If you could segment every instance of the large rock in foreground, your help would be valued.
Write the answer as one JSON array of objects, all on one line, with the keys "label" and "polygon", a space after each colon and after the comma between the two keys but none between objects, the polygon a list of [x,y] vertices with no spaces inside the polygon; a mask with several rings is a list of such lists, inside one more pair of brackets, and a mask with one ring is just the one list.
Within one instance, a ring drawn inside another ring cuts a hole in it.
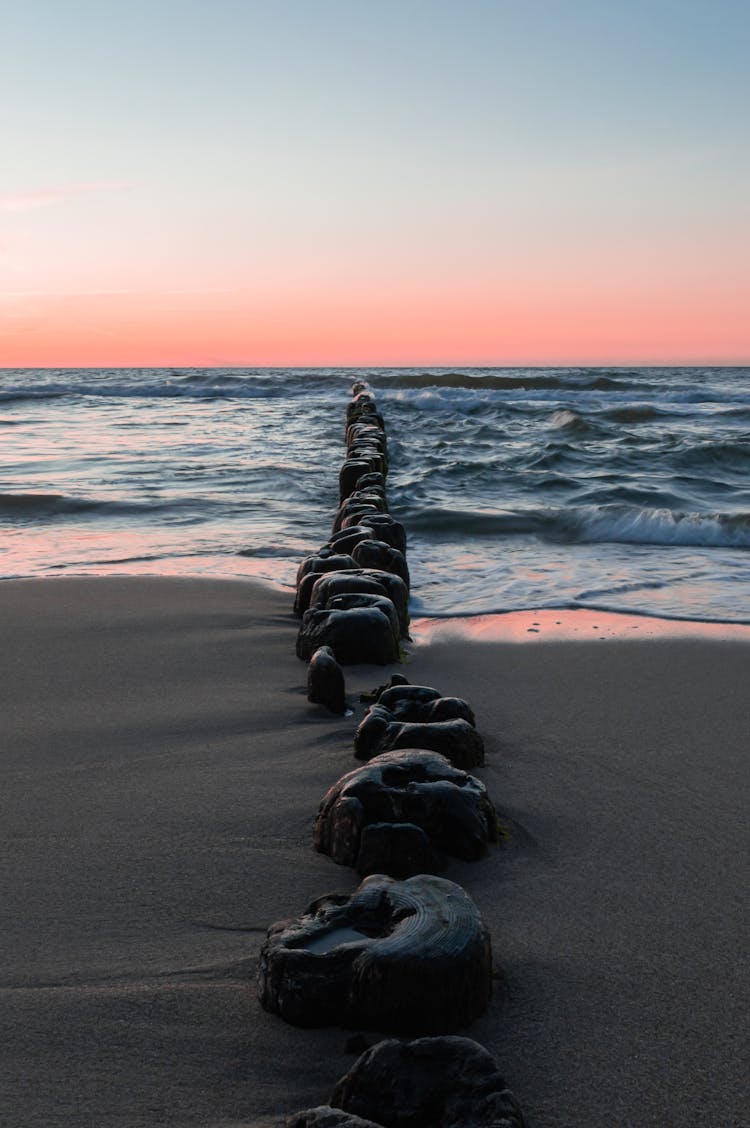
[{"label": "large rock in foreground", "polygon": [[366,1051],[335,1087],[330,1103],[351,1115],[366,1117],[384,1128],[526,1128],[521,1109],[488,1051],[470,1039],[458,1037],[435,1037],[406,1042],[387,1040]]},{"label": "large rock in foreground", "polygon": [[337,863],[355,867],[362,873],[385,873],[402,878],[421,872],[433,872],[444,867],[445,854],[473,861],[486,854],[488,842],[496,840],[496,814],[481,781],[452,766],[446,758],[428,751],[406,750],[382,754],[339,780],[324,796],[316,820],[313,837],[314,848],[331,856]]},{"label": "large rock in foreground", "polygon": [[492,965],[490,939],[476,906],[460,886],[439,877],[421,875],[399,883],[381,874],[366,878],[351,896],[329,894],[313,902],[300,918],[272,924],[260,955],[258,981],[261,1006],[298,1026],[341,1025],[401,1034],[448,1033],[468,1024],[487,1009],[492,993]]}]

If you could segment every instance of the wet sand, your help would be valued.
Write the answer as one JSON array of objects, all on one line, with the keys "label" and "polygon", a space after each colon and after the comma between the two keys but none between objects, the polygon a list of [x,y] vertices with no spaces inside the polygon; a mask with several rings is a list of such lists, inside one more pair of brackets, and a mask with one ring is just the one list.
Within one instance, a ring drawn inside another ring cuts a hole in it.
[{"label": "wet sand", "polygon": [[[357,879],[310,849],[311,822],[326,787],[355,766],[350,749],[355,718],[332,718],[305,701],[306,667],[294,657],[295,624],[286,595],[249,582],[138,578],[7,582],[0,586],[2,729],[0,804],[2,811],[0,1022],[2,1122],[22,1126],[275,1125],[296,1108],[322,1103],[350,1062],[344,1030],[298,1030],[261,1011],[254,994],[255,960],[267,926],[329,890],[349,891]],[[488,642],[437,636],[412,654],[406,676],[471,700],[489,752],[484,778],[512,837],[478,865],[452,863],[445,875],[465,885],[485,915],[505,981],[488,1014],[465,1031],[494,1052],[535,1128],[685,1128],[748,1128],[750,1116],[746,1086],[748,874],[747,805],[750,643],[701,638],[580,641]],[[346,677],[352,693],[386,680],[383,669],[359,668]]]}]

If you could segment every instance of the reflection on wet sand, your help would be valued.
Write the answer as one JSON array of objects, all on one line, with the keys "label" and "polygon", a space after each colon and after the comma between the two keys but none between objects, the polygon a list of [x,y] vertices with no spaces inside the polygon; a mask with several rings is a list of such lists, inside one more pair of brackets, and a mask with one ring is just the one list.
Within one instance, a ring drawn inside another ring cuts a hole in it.
[{"label": "reflection on wet sand", "polygon": [[750,624],[704,622],[672,619],[579,609],[519,611],[505,613],[436,619],[424,618],[413,620],[410,629],[413,640],[420,645],[453,637],[475,641],[500,642],[560,641],[602,639],[677,638],[716,639],[750,641]]}]

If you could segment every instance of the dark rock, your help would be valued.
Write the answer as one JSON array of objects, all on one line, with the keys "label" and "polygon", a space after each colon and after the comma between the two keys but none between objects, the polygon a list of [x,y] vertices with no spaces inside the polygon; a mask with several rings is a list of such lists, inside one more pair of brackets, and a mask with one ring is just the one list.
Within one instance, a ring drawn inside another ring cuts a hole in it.
[{"label": "dark rock", "polygon": [[365,568],[374,568],[401,576],[408,589],[410,582],[409,571],[405,557],[400,551],[381,541],[374,539],[372,540],[363,540],[356,545],[352,551],[352,556],[357,566]]},{"label": "dark rock", "polygon": [[352,592],[358,592],[384,596],[388,597],[384,584],[361,569],[356,568],[324,576],[318,576],[318,580],[327,581],[316,585],[312,599],[312,606],[319,607],[324,607],[330,599],[337,595]]},{"label": "dark rock", "polygon": [[371,472],[371,466],[369,460],[362,459],[352,455],[342,464],[339,475],[339,482],[340,502],[344,501],[356,488],[359,479]]},{"label": "dark rock", "polygon": [[400,661],[399,646],[388,617],[376,607],[363,607],[346,610],[329,610],[313,608],[305,612],[297,640],[297,656],[306,661],[321,646],[330,647],[337,661],[345,665],[364,663],[386,665]]},{"label": "dark rock", "polygon": [[362,520],[356,523],[372,529],[378,539],[397,549],[405,555],[406,551],[406,533],[403,525],[388,514],[367,513],[362,515]]},{"label": "dark rock", "polygon": [[361,440],[366,439],[374,443],[383,454],[387,454],[387,436],[385,430],[376,423],[365,420],[360,420],[347,425],[345,439],[347,448],[352,444]]},{"label": "dark rock", "polygon": [[[465,700],[455,697],[440,697],[425,707],[421,714],[421,722],[430,723],[446,721],[454,719],[463,719],[475,727],[475,717],[472,709]],[[402,716],[398,719],[411,720],[407,708],[404,708]]]},{"label": "dark rock", "polygon": [[358,532],[365,532],[372,538],[372,530],[367,526],[359,526],[355,524],[351,524],[345,529],[339,530],[331,535],[327,544],[334,551],[339,552],[343,550],[339,546],[339,542],[343,539],[352,534]]},{"label": "dark rock", "polygon": [[383,1128],[383,1126],[355,1115],[347,1113],[340,1109],[335,1109],[329,1106],[321,1106],[296,1113],[285,1122],[285,1128]]},{"label": "dark rock", "polygon": [[401,577],[393,573],[373,568],[361,568],[362,575],[375,579],[382,584],[388,597],[395,605],[398,613],[402,637],[408,639],[409,612],[408,608],[409,596],[409,589]]},{"label": "dark rock", "polygon": [[346,568],[350,569],[357,566],[352,557],[338,548],[334,551],[330,546],[323,546],[318,553],[306,557],[300,564],[297,571],[296,581],[297,587],[306,574],[313,573],[322,574],[329,571],[340,570]]},{"label": "dark rock", "polygon": [[369,387],[366,387],[356,393],[352,392],[352,399],[347,406],[347,410],[360,404],[367,403],[375,404],[375,399],[374,394]]},{"label": "dark rock", "polygon": [[376,485],[381,489],[385,489],[385,481],[388,471],[388,460],[384,439],[374,435],[354,438],[347,446],[346,459],[360,459],[370,462],[371,458],[375,460],[373,465],[360,476],[366,477],[377,474],[382,480]]},{"label": "dark rock", "polygon": [[370,488],[374,488],[380,490],[384,495],[386,486],[385,477],[380,473],[374,472],[364,474],[357,480],[356,487],[359,490]]},{"label": "dark rock", "polygon": [[298,575],[294,606],[294,613],[299,616],[303,615],[310,605],[310,598],[317,577],[333,572],[344,571],[350,571],[358,566],[351,556],[341,553],[333,553],[327,556],[319,555],[307,558],[301,563]]},{"label": "dark rock", "polygon": [[394,574],[372,569],[354,569],[349,571],[339,571],[320,576],[314,585],[310,598],[310,607],[324,607],[333,596],[353,591],[359,591],[372,594],[385,594],[392,602],[397,610],[402,638],[408,638],[408,591],[402,579]]},{"label": "dark rock", "polygon": [[374,397],[370,391],[363,391],[356,395],[347,406],[346,413],[346,420],[347,426],[361,420],[365,420],[384,429],[384,422],[377,409]]},{"label": "dark rock", "polygon": [[379,513],[386,514],[386,504],[384,496],[382,492],[374,489],[356,490],[351,494],[347,500],[350,508],[357,505],[362,504],[372,505],[376,507]]},{"label": "dark rock", "polygon": [[351,496],[357,501],[366,501],[377,498],[381,505],[380,513],[387,514],[388,509],[385,488],[377,485],[369,484],[361,485],[364,479],[369,478],[376,475],[365,474],[360,477],[357,482]]},{"label": "dark rock", "polygon": [[436,876],[420,875],[400,883],[380,874],[366,878],[351,896],[329,895],[314,901],[300,918],[272,924],[260,953],[258,982],[261,1005],[297,1026],[323,1026],[332,1024],[404,1034],[450,1032],[465,1025],[486,1010],[493,990],[490,938],[476,907],[460,886]]},{"label": "dark rock", "polygon": [[[489,842],[496,840],[496,814],[482,781],[456,768],[444,757],[433,752],[409,749],[378,755],[365,766],[346,774],[325,795],[320,805],[314,828],[313,843],[315,849],[330,856],[338,863],[355,867],[361,872],[381,872],[401,877],[442,868],[445,854],[468,860],[476,860],[485,854]],[[412,846],[417,861],[411,863],[378,840],[388,838],[382,829],[369,836],[369,852],[365,851],[367,832],[376,825],[387,830],[387,824],[408,824],[420,829],[426,838],[427,851],[417,837],[400,832],[405,848]],[[378,850],[383,859],[383,867],[378,870],[371,859],[378,857]],[[386,862],[389,853],[393,853],[394,863]]]},{"label": "dark rock", "polygon": [[358,1115],[367,1115],[386,1128],[526,1128],[523,1113],[501,1074],[495,1061],[485,1048],[469,1038],[454,1037],[422,1038],[409,1042],[392,1039],[379,1043],[367,1051],[337,1084],[331,1097],[331,1105]]},{"label": "dark rock", "polygon": [[298,583],[295,596],[295,600],[293,608],[294,614],[301,618],[306,613],[310,606],[312,591],[317,580],[323,573],[313,572],[308,572]]},{"label": "dark rock", "polygon": [[384,451],[384,443],[385,435],[376,426],[359,426],[349,428],[346,447],[349,452],[358,449],[365,449],[374,451],[381,455]]},{"label": "dark rock", "polygon": [[372,539],[373,531],[369,527],[355,525],[345,529],[342,529],[336,533],[332,534],[329,544],[335,552],[351,554],[352,549],[362,540],[368,539]]},{"label": "dark rock", "polygon": [[376,473],[387,474],[388,464],[385,456],[373,442],[363,440],[352,443],[347,451],[347,459],[363,460],[368,463],[369,467],[368,473]]},{"label": "dark rock", "polygon": [[378,506],[373,503],[366,503],[349,497],[339,507],[335,515],[332,527],[333,534],[345,527],[346,522],[355,525],[360,523],[360,517],[383,516]]},{"label": "dark rock", "polygon": [[345,682],[343,673],[330,647],[322,646],[317,649],[312,656],[308,670],[307,686],[308,688],[307,697],[310,702],[323,705],[332,712],[342,714],[346,711]]},{"label": "dark rock", "polygon": [[418,723],[427,723],[462,718],[475,726],[475,718],[472,710],[465,700],[455,697],[442,697],[437,690],[427,687],[409,685],[390,687],[383,692],[378,699],[379,706],[388,709],[396,720]]},{"label": "dark rock", "polygon": [[324,609],[337,610],[347,610],[357,607],[376,607],[388,616],[396,639],[400,639],[400,625],[396,608],[390,599],[384,595],[376,595],[357,592],[352,592],[334,596],[326,602]]},{"label": "dark rock", "polygon": [[434,751],[448,758],[453,765],[464,770],[484,764],[484,745],[481,737],[473,725],[463,718],[427,723],[412,723],[395,720],[388,710],[376,703],[368,712],[356,731],[354,741],[354,754],[357,759],[368,761],[375,756],[391,750],[410,748]]},{"label": "dark rock", "polygon": [[346,428],[355,423],[364,423],[384,430],[385,428],[383,417],[378,411],[374,402],[364,402],[355,406],[350,404],[347,410],[347,415]]},{"label": "dark rock", "polygon": [[392,682],[378,690],[376,700],[378,704],[387,709],[395,715],[398,707],[402,702],[406,702],[421,705],[426,705],[440,698],[441,694],[436,688],[412,684],[405,680],[401,682]]},{"label": "dark rock", "polygon": [[368,390],[368,384],[364,381],[358,380],[353,383],[351,391],[353,397],[360,393],[360,392]]},{"label": "dark rock", "polygon": [[375,404],[375,398],[373,393],[368,387],[353,395],[351,400],[347,407],[347,415],[354,414],[356,410],[368,405],[374,408]]},{"label": "dark rock", "polygon": [[354,737],[354,757],[360,760],[368,761],[376,756],[395,749],[394,740],[400,731],[402,723],[395,720],[392,713],[376,703],[369,708],[356,730]]}]

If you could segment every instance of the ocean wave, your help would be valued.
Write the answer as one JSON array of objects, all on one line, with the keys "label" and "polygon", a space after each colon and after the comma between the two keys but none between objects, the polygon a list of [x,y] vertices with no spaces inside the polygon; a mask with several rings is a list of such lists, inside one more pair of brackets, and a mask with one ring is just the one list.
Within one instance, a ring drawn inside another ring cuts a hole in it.
[{"label": "ocean wave", "polygon": [[460,536],[493,536],[540,531],[544,524],[544,517],[537,512],[532,511],[492,510],[494,511],[450,509],[438,506],[421,507],[405,506],[399,508],[396,514],[399,520],[415,531],[436,534],[449,534],[453,537]]},{"label": "ocean wave", "polygon": [[553,430],[564,430],[573,433],[581,434],[594,431],[596,427],[575,411],[568,409],[562,409],[554,412],[547,422],[548,429]]},{"label": "ocean wave", "polygon": [[691,441],[675,454],[674,462],[677,466],[688,467],[694,467],[704,464],[733,466],[739,463],[745,465],[750,459],[750,439],[728,439]]},{"label": "ocean wave", "polygon": [[7,404],[21,403],[27,401],[59,398],[71,394],[70,390],[60,389],[53,386],[42,386],[38,387],[0,389],[0,402]]},{"label": "ocean wave", "polygon": [[668,413],[652,405],[642,404],[633,404],[626,406],[611,408],[601,413],[605,418],[613,422],[628,424],[644,422],[663,416]]},{"label": "ocean wave", "polygon": [[563,370],[519,370],[444,371],[403,371],[384,373],[378,376],[378,387],[406,389],[425,389],[429,388],[454,389],[527,390],[569,389],[574,390],[626,390],[637,387],[643,389],[645,382],[634,373],[630,379],[628,373],[608,373],[599,371]]},{"label": "ocean wave", "polygon": [[38,492],[10,492],[0,494],[0,514],[7,519],[15,518],[21,520],[31,517],[53,518],[86,513],[117,516],[150,514],[182,506],[185,502],[156,501],[142,502],[101,499],[56,493]]},{"label": "ocean wave", "polygon": [[732,406],[725,409],[722,413],[722,419],[735,419],[750,422],[750,407],[743,406],[737,407]]},{"label": "ocean wave", "polygon": [[61,397],[131,399],[265,399],[298,398],[314,393],[339,396],[347,392],[352,376],[318,371],[299,371],[247,370],[227,371],[207,369],[183,372],[151,370],[141,372],[134,370],[83,372],[54,370],[43,380],[31,384],[26,376],[19,379],[0,372],[0,403],[56,399]]},{"label": "ocean wave", "polygon": [[[629,595],[646,590],[651,591],[660,591],[668,584],[665,580],[639,580],[628,583],[624,583],[598,588],[593,588],[578,592],[574,598],[575,602],[588,601],[606,596]],[[670,581],[673,585],[675,581],[673,577]]]},{"label": "ocean wave", "polygon": [[[370,381],[384,402],[400,402],[435,411],[442,406],[471,409],[479,392],[506,405],[508,400],[537,399],[541,401],[589,398],[600,408],[602,399],[624,399],[622,411],[648,411],[648,405],[626,403],[635,393],[640,401],[658,397],[659,404],[727,404],[739,408],[750,405],[747,383],[733,377],[730,385],[713,379],[711,369],[697,374],[684,370],[574,369],[525,369],[521,368],[444,370],[386,369],[211,369],[178,370],[160,369],[53,370],[43,371],[0,370],[0,402],[10,403],[67,396],[127,399],[270,399],[306,397],[313,393],[332,400],[348,394],[352,380]],[[640,417],[625,416],[615,422],[638,422]]]},{"label": "ocean wave", "polygon": [[527,470],[537,472],[546,472],[553,471],[558,467],[563,466],[572,470],[583,467],[584,473],[591,461],[582,450],[573,444],[558,440],[545,444],[534,451],[523,450],[519,452],[518,459],[522,470]]},{"label": "ocean wave", "polygon": [[608,476],[607,478],[584,485],[585,479],[578,481],[579,488],[572,501],[578,510],[587,507],[591,509],[609,509],[617,505],[625,505],[631,508],[646,511],[659,511],[670,510],[676,512],[682,511],[689,501],[685,496],[666,488],[663,483],[639,485],[635,480],[627,483],[618,481]]},{"label": "ocean wave", "polygon": [[95,501],[83,498],[76,498],[54,493],[2,493],[0,497],[0,512],[9,516],[38,514],[44,515],[80,512],[97,508],[99,504]]},{"label": "ocean wave", "polygon": [[750,548],[750,513],[701,513],[676,511],[668,508],[657,509],[613,505],[600,507],[579,507],[568,515],[563,512],[560,517],[561,526],[575,540],[581,543],[606,542],[669,546]]},{"label": "ocean wave", "polygon": [[289,390],[282,387],[264,384],[216,382],[212,383],[176,384],[167,383],[134,385],[117,383],[107,384],[92,384],[74,383],[67,385],[46,385],[23,388],[0,389],[0,402],[9,403],[57,399],[63,397],[131,399],[213,399],[228,398],[257,399],[280,398],[288,396]]},{"label": "ocean wave", "polygon": [[622,504],[576,506],[557,508],[544,507],[514,510],[465,510],[440,507],[405,508],[398,516],[417,532],[455,537],[495,537],[523,534],[535,534],[546,539],[571,543],[624,543],[666,546],[750,548],[750,513],[699,513]]},{"label": "ocean wave", "polygon": [[271,559],[296,560],[296,554],[293,546],[287,545],[282,546],[263,543],[255,546],[236,550],[236,556],[252,558]]}]

